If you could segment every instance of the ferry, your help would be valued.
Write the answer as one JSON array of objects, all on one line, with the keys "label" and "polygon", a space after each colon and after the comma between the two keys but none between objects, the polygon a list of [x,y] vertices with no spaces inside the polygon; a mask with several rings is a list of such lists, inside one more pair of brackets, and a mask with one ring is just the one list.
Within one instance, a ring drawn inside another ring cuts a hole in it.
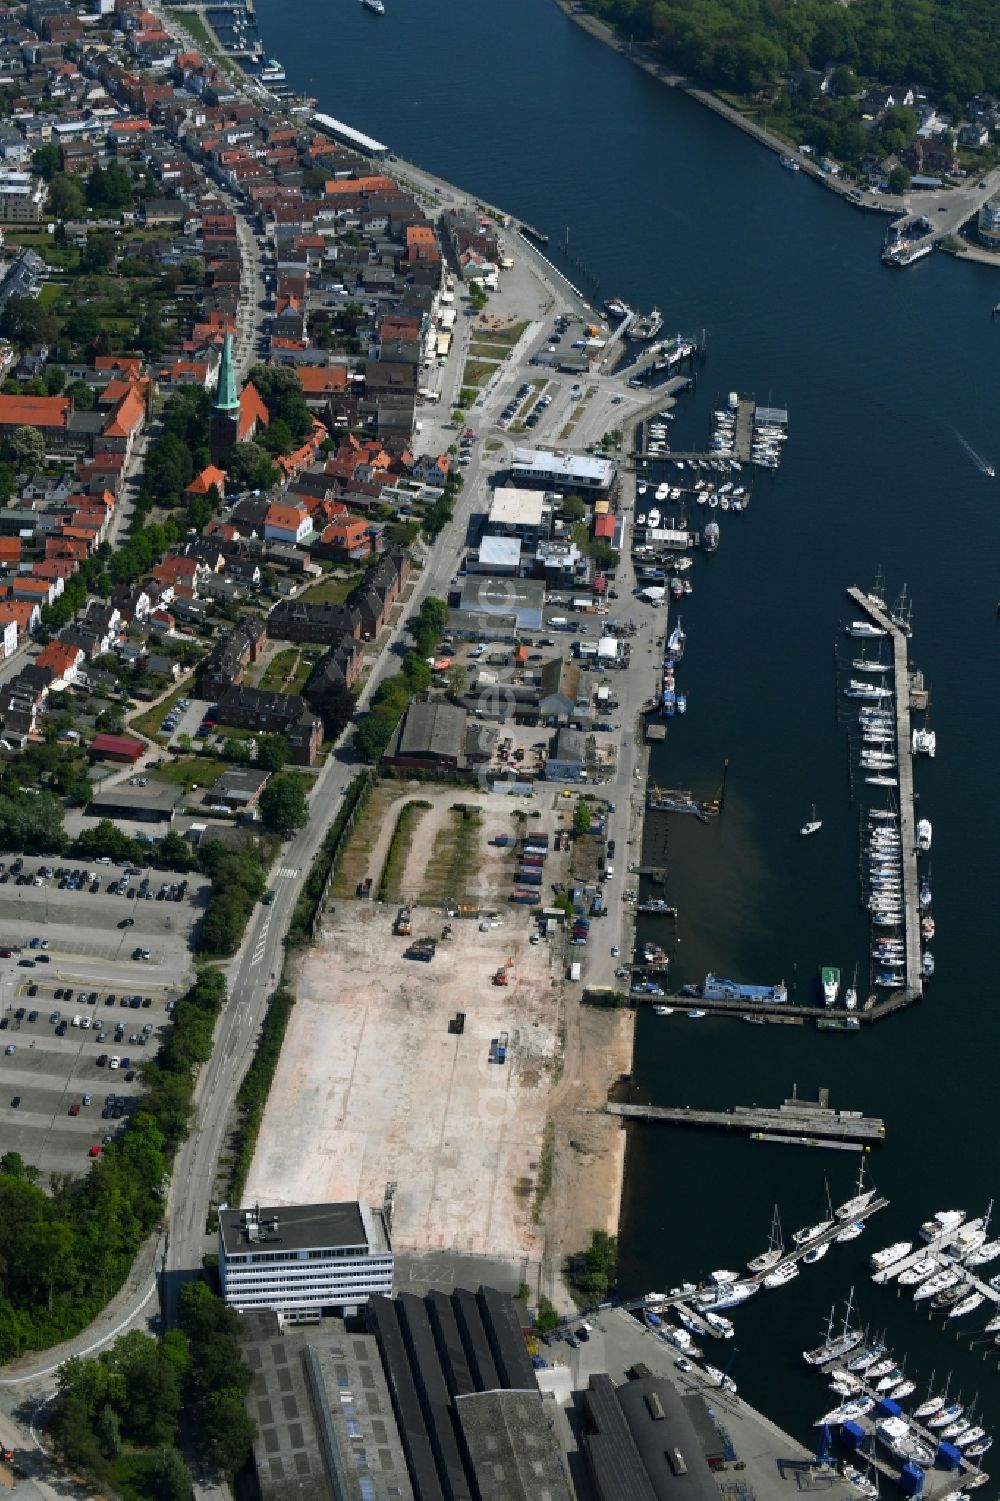
[{"label": "ferry", "polygon": [[627,330],[627,336],[630,340],[640,342],[649,341],[656,337],[662,327],[663,318],[659,309],[654,307],[650,314],[637,317]]}]

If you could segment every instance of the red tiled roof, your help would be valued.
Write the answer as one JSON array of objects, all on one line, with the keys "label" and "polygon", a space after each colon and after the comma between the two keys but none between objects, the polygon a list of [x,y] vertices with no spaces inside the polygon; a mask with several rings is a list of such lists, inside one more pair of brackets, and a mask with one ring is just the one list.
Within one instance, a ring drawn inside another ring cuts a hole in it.
[{"label": "red tiled roof", "polygon": [[0,394],[0,425],[9,426],[27,425],[45,428],[63,428],[67,426],[72,406],[71,400],[63,397],[48,397],[9,395]]}]

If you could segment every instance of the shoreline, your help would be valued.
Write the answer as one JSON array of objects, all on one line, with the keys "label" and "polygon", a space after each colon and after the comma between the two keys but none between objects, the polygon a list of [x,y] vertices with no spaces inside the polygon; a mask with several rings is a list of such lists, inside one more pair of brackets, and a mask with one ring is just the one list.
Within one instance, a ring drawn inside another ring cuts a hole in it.
[{"label": "shoreline", "polygon": [[[911,206],[906,198],[891,203],[823,171],[811,156],[804,154],[795,143],[750,119],[711,91],[700,88],[650,57],[639,47],[630,50],[611,27],[586,11],[576,8],[580,0],[554,0],[555,5],[572,23],[665,86],[676,89],[714,113],[777,156],[790,156],[800,171],[858,211],[885,215],[896,221],[903,221],[924,212],[920,205]],[[955,259],[1000,269],[1000,256],[962,239],[960,248],[934,246]]]}]

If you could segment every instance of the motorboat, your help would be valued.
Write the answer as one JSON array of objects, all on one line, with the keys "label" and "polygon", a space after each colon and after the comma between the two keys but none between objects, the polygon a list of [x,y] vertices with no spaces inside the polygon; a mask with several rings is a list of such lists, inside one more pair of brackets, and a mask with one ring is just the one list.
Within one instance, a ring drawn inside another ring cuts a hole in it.
[{"label": "motorboat", "polygon": [[868,1263],[874,1273],[883,1273],[897,1262],[903,1260],[913,1250],[913,1243],[909,1241],[898,1241],[883,1249],[872,1253]]},{"label": "motorboat", "polygon": [[928,1254],[923,1256],[899,1273],[898,1282],[899,1286],[917,1286],[935,1273],[939,1268],[941,1264],[937,1257]]},{"label": "motorboat", "polygon": [[826,966],[821,969],[820,974],[824,1003],[828,1007],[834,1006],[838,998],[841,977],[839,968]]},{"label": "motorboat", "polygon": [[928,1420],[926,1426],[933,1430],[939,1430],[951,1425],[955,1421],[960,1418],[964,1410],[962,1403],[956,1401],[940,1408],[934,1416]]},{"label": "motorboat", "polygon": [[864,1221],[856,1221],[849,1224],[834,1237],[835,1243],[843,1243],[852,1241],[860,1236],[864,1231],[866,1227]]},{"label": "motorboat", "polygon": [[734,1337],[735,1331],[733,1323],[721,1315],[709,1310],[704,1313],[704,1320],[713,1334],[720,1338],[729,1339]]},{"label": "motorboat", "polygon": [[966,1450],[968,1446],[976,1444],[986,1436],[986,1430],[980,1426],[972,1426],[963,1432],[963,1433],[957,1440],[957,1447],[962,1450]]},{"label": "motorboat", "polygon": [[888,634],[885,630],[868,621],[851,621],[847,628],[848,634],[857,637],[882,637]]},{"label": "motorboat", "polygon": [[868,1369],[865,1382],[872,1383],[882,1378],[896,1367],[893,1355],[889,1354]]},{"label": "motorboat", "polygon": [[822,826],[822,820],[816,819],[816,805],[812,804],[811,818],[800,829],[800,835],[806,837],[815,834]]},{"label": "motorboat", "polygon": [[924,1468],[930,1467],[934,1462],[935,1450],[917,1435],[908,1422],[901,1417],[891,1416],[879,1422],[876,1426],[876,1436],[901,1462],[913,1462]]},{"label": "motorboat", "polygon": [[985,1295],[977,1291],[973,1291],[959,1301],[949,1310],[948,1317],[953,1318],[962,1317],[974,1311],[982,1305],[985,1300]]},{"label": "motorboat", "polygon": [[916,844],[919,852],[924,853],[930,850],[932,842],[932,825],[930,820],[922,819],[917,822],[916,833]]},{"label": "motorboat", "polygon": [[823,1259],[828,1252],[830,1247],[830,1241],[825,1241],[811,1248],[802,1258],[804,1264],[813,1264]]},{"label": "motorboat", "polygon": [[931,951],[925,950],[921,959],[921,973],[924,978],[929,978],[933,976],[935,968],[935,964],[934,957]]},{"label": "motorboat", "polygon": [[704,1374],[710,1385],[723,1389],[734,1395],[737,1391],[736,1382],[730,1377],[711,1365],[705,1364],[702,1368]]},{"label": "motorboat", "polygon": [[912,754],[916,756],[922,754],[934,759],[936,752],[936,732],[924,729],[914,729],[912,733]]},{"label": "motorboat", "polygon": [[925,878],[921,882],[919,890],[919,904],[921,908],[925,910],[929,909],[932,903],[932,894],[929,880]]},{"label": "motorboat", "polygon": [[966,1265],[972,1267],[986,1264],[1000,1256],[1000,1238],[986,1242],[966,1255],[965,1260]]},{"label": "motorboat", "polygon": [[963,1417],[945,1428],[942,1432],[942,1436],[945,1440],[954,1442],[973,1427],[971,1419]]},{"label": "motorboat", "polygon": [[931,1395],[914,1410],[914,1418],[920,1421],[926,1421],[939,1412],[944,1406],[947,1399],[945,1395]]},{"label": "motorboat", "polygon": [[935,1298],[956,1286],[961,1281],[961,1273],[951,1268],[944,1268],[917,1287],[913,1297],[915,1302],[923,1301],[929,1298]]},{"label": "motorboat", "polygon": [[799,1267],[795,1261],[788,1261],[763,1277],[761,1286],[768,1290],[773,1290],[786,1285],[799,1275]]},{"label": "motorboat", "polygon": [[919,1233],[922,1239],[926,1241],[932,1241],[945,1234],[954,1234],[968,1218],[965,1211],[954,1211],[939,1211],[927,1221],[921,1225]]},{"label": "motorboat", "polygon": [[905,1378],[890,1389],[888,1395],[893,1401],[898,1402],[912,1395],[916,1388],[916,1383],[908,1378]]}]

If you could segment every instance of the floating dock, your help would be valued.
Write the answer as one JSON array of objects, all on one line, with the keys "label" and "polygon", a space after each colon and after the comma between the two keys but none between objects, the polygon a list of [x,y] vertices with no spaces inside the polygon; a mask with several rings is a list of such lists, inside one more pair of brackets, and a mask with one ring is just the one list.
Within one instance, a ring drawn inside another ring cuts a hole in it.
[{"label": "floating dock", "polygon": [[688,1107],[671,1107],[609,1103],[608,1113],[627,1119],[743,1131],[760,1140],[777,1139],[810,1143],[847,1142],[861,1145],[885,1142],[886,1124],[881,1118],[864,1117],[860,1112],[836,1110],[829,1106],[829,1092],[822,1088],[817,1101],[800,1100],[795,1093],[777,1108],[762,1106],[736,1106],[726,1110],[707,1110]]},{"label": "floating dock", "polygon": [[752,452],[755,408],[755,403],[752,398],[740,396],[738,400],[734,439],[734,457],[743,464],[750,462]]},{"label": "floating dock", "polygon": [[870,620],[887,634],[892,645],[896,724],[899,806],[902,864],[906,991],[908,1000],[922,996],[919,895],[911,740],[910,676],[908,662],[908,642],[906,633],[861,589],[852,585],[847,592],[849,597]]}]

